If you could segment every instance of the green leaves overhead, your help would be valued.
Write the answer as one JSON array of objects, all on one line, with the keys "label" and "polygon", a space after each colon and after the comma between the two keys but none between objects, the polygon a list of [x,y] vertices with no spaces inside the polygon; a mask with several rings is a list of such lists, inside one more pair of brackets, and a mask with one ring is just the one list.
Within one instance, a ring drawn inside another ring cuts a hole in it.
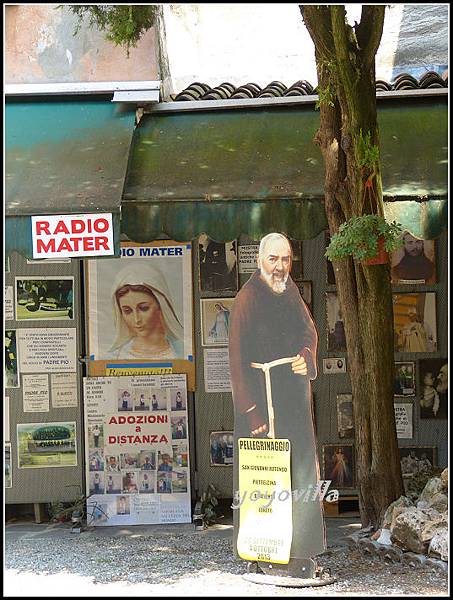
[{"label": "green leaves overhead", "polygon": [[69,5],[68,7],[78,18],[78,23],[74,32],[74,36],[78,33],[85,17],[89,18],[88,24],[90,28],[95,27],[106,34],[107,39],[117,45],[125,48],[129,56],[130,47],[135,47],[140,39],[154,24],[160,9],[159,5]]}]

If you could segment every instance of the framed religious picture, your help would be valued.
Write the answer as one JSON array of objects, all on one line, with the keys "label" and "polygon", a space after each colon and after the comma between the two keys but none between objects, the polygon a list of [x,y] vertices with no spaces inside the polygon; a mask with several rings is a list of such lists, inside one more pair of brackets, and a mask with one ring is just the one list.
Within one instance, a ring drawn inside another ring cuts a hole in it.
[{"label": "framed religious picture", "polygon": [[425,419],[448,419],[448,360],[445,358],[434,358],[432,359],[421,359],[419,362],[419,390],[420,418]]},{"label": "framed religious picture", "polygon": [[391,254],[391,277],[392,283],[399,284],[432,284],[436,282],[435,240],[425,240],[417,238],[407,231],[402,234],[403,246]]},{"label": "framed religious picture", "polygon": [[4,347],[5,345],[4,354],[4,381],[5,388],[20,388],[20,378],[17,341],[16,330],[5,330],[4,335]]},{"label": "framed religious picture", "polygon": [[212,240],[205,234],[201,234],[198,239],[199,261],[199,286],[201,292],[237,291],[238,287],[237,246],[237,241],[235,240],[224,243]]},{"label": "framed religious picture", "polygon": [[305,303],[312,314],[313,314],[312,303],[312,281],[301,281],[299,282],[295,282]]},{"label": "framed religious picture", "polygon": [[[336,282],[334,269],[333,264],[329,259],[325,258],[326,270],[326,279],[327,285],[336,285]],[[328,231],[326,231],[325,234],[325,251],[330,243],[330,235]]]},{"label": "framed religious picture", "polygon": [[436,294],[433,292],[424,292],[422,293],[403,293],[393,294],[393,310],[395,341],[395,351],[409,353],[424,352],[422,353],[437,352],[436,303]]},{"label": "framed religious picture", "polygon": [[337,408],[337,416],[338,434],[340,438],[354,438],[354,422],[353,409],[352,394],[345,393],[347,394],[338,394],[336,398]]},{"label": "framed religious picture", "polygon": [[302,248],[302,242],[290,239],[290,243],[292,248],[292,264],[290,274],[293,281],[298,281],[302,280],[303,276]]},{"label": "framed religious picture", "polygon": [[228,346],[228,341],[230,318],[230,312],[235,298],[205,298],[200,300],[200,308],[202,331],[202,346]]},{"label": "framed religious picture", "polygon": [[346,342],[344,324],[338,298],[336,292],[326,292],[327,325],[327,351],[346,351]]},{"label": "framed religious picture", "polygon": [[346,357],[337,357],[335,358],[331,358],[323,359],[323,374],[332,374],[345,373],[347,372],[346,363]]},{"label": "framed religious picture", "polygon": [[233,431],[214,431],[210,433],[210,466],[233,466],[233,451],[234,447],[233,438]]},{"label": "framed religious picture", "polygon": [[355,465],[354,448],[353,444],[329,444],[323,446],[323,480],[331,480],[330,489],[346,489],[355,487]]},{"label": "framed religious picture", "polygon": [[64,320],[73,319],[74,313],[74,276],[42,276],[37,278],[36,276],[23,276],[15,278],[16,296],[16,320],[20,321],[41,320]]},{"label": "framed religious picture", "polygon": [[403,397],[415,395],[415,362],[395,362],[394,393],[394,397]]},{"label": "framed religious picture", "polygon": [[409,447],[400,447],[399,450],[400,455],[401,469],[403,476],[412,476],[425,471],[430,471],[432,467],[437,467],[437,448],[434,446],[411,446]]}]

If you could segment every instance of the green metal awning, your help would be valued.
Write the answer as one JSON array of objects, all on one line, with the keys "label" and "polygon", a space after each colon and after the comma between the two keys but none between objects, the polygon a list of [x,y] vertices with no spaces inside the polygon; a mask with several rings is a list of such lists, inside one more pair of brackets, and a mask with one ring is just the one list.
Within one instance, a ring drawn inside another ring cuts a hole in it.
[{"label": "green metal awning", "polygon": [[115,251],[119,256],[119,220],[122,194],[135,118],[135,109],[112,103],[109,98],[86,96],[79,98],[59,96],[53,99],[39,100],[35,98],[7,100],[5,111],[6,158],[5,163],[6,199],[5,204],[6,226],[5,239],[7,255],[14,249],[28,257],[32,257],[31,215],[74,214],[105,212],[113,213]]},{"label": "green metal awning", "polygon": [[[153,113],[145,115],[134,132],[122,206],[121,229],[131,240],[142,242],[154,239],[163,233],[179,241],[191,239],[204,232],[214,239],[224,241],[245,233],[256,240],[271,230],[283,231],[295,239],[310,239],[327,227],[323,201],[324,169],[321,153],[312,141],[319,124],[319,114],[311,105],[266,108],[215,110],[205,112]],[[378,104],[383,172],[383,188],[387,214],[421,237],[437,237],[446,225],[447,203],[447,103],[445,98],[427,98],[387,100]]]}]

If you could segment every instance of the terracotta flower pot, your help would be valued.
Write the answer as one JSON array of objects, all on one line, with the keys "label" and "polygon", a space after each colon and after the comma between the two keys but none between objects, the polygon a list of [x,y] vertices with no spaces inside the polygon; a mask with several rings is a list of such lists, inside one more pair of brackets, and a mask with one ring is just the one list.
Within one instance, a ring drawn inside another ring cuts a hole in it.
[{"label": "terracotta flower pot", "polygon": [[377,253],[373,258],[367,259],[363,261],[365,265],[370,265],[383,264],[387,263],[389,259],[389,255],[385,248],[385,241],[383,237],[378,239],[378,248]]}]

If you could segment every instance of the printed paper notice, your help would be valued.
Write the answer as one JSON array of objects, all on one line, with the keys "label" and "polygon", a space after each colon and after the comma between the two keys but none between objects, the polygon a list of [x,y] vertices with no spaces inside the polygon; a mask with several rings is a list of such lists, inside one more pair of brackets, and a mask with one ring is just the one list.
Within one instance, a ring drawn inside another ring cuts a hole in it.
[{"label": "printed paper notice", "polygon": [[51,374],[51,385],[52,407],[57,408],[78,407],[77,379],[75,373],[59,373],[57,374]]},{"label": "printed paper notice", "polygon": [[252,245],[245,245],[239,246],[239,274],[245,274],[254,273],[257,268],[257,257],[259,249],[259,245],[256,244]]},{"label": "printed paper notice", "polygon": [[56,372],[76,372],[76,328],[34,328],[32,329],[23,329],[17,330],[17,335],[19,342],[19,353],[20,369],[22,373],[35,373],[39,372],[43,373]]},{"label": "printed paper notice", "polygon": [[10,441],[10,418],[9,401],[9,397],[5,395],[4,400],[4,440],[6,441]]},{"label": "printed paper notice", "polygon": [[228,348],[210,348],[204,350],[204,373],[205,391],[206,393],[217,392],[231,392],[230,374]]},{"label": "printed paper notice", "polygon": [[49,393],[48,374],[33,374],[31,375],[23,375],[23,412],[49,412]]},{"label": "printed paper notice", "polygon": [[399,403],[394,405],[397,436],[398,439],[413,439],[413,405],[410,403]]},{"label": "printed paper notice", "polygon": [[13,286],[5,286],[4,308],[5,320],[6,321],[10,320],[14,320],[14,295],[13,290],[14,290]]}]

